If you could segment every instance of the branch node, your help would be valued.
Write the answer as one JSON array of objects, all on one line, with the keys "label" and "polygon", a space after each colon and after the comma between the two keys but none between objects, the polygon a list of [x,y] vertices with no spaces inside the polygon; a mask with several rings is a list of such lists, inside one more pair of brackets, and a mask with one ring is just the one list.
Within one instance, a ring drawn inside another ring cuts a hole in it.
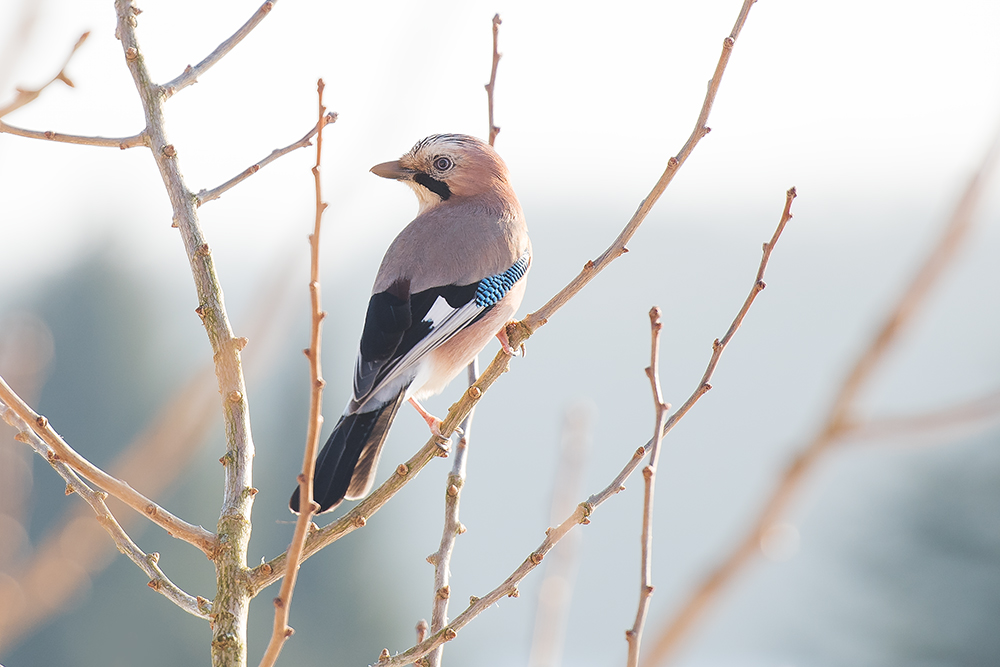
[{"label": "branch node", "polygon": [[285,604],[284,600],[280,596],[273,599],[273,603],[275,608],[280,609],[284,608]]},{"label": "branch node", "polygon": [[512,598],[518,598],[520,594],[518,589],[515,585],[512,589],[508,592],[507,597]]},{"label": "branch node", "polygon": [[457,633],[452,627],[447,627],[444,631],[443,635],[446,641],[451,641],[457,637]]},{"label": "branch node", "polygon": [[456,533],[460,535],[466,533],[467,529],[465,525],[461,523],[459,523],[456,529]]},{"label": "branch node", "polygon": [[391,657],[389,652],[387,648],[383,648],[383,649],[379,656],[378,662],[383,663],[387,662]]},{"label": "branch node", "polygon": [[469,601],[470,606],[475,605],[481,598],[477,596],[474,595],[470,596]]},{"label": "branch node", "polygon": [[467,392],[470,399],[477,400],[481,398],[482,392],[480,388],[475,386],[470,386]]},{"label": "branch node", "polygon": [[436,594],[437,598],[442,599],[450,599],[450,585],[445,585],[437,590]]},{"label": "branch node", "polygon": [[402,477],[404,477],[408,474],[409,470],[407,465],[401,462],[396,469],[396,473]]},{"label": "branch node", "polygon": [[159,592],[162,587],[162,582],[157,579],[151,579],[146,585],[155,591]]},{"label": "branch node", "polygon": [[127,47],[125,54],[126,60],[131,62],[137,60],[138,56],[138,50],[134,47]]},{"label": "branch node", "polygon": [[246,337],[238,337],[234,339],[234,343],[238,351],[241,351],[245,349],[249,342],[249,339]]},{"label": "branch node", "polygon": [[161,149],[163,154],[164,155],[169,158],[173,158],[177,156],[177,152],[175,147],[171,144],[167,144]]},{"label": "branch node", "polygon": [[147,555],[147,559],[149,563],[154,565],[158,563],[160,556],[159,552],[152,552]]},{"label": "branch node", "polygon": [[75,490],[74,488],[71,484],[67,484],[65,488],[64,495],[68,496],[73,494]]},{"label": "branch node", "polygon": [[354,519],[353,523],[356,528],[363,528],[366,524],[366,519],[363,515],[359,515]]},{"label": "branch node", "polygon": [[459,493],[459,488],[453,484],[448,487],[447,491],[447,495],[451,497],[457,497]]},{"label": "branch node", "polygon": [[532,564],[537,565],[542,562],[543,558],[544,558],[544,554],[538,552],[534,552],[530,554],[529,559]]}]

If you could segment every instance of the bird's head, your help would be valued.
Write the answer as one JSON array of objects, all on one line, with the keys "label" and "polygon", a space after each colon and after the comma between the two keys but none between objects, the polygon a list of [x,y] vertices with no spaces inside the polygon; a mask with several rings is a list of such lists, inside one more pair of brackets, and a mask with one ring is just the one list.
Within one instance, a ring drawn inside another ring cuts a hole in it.
[{"label": "bird's head", "polygon": [[403,181],[413,189],[419,201],[421,213],[446,201],[489,194],[507,186],[507,168],[492,147],[478,138],[460,134],[438,134],[423,139],[398,160],[379,164],[371,168],[371,172],[381,177]]}]

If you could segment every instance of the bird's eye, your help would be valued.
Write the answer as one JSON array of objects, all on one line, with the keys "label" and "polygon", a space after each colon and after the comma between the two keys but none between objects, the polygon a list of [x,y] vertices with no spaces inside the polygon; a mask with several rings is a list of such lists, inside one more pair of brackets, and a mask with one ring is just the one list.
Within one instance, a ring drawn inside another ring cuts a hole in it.
[{"label": "bird's eye", "polygon": [[439,156],[434,159],[433,165],[436,170],[440,172],[446,171],[452,168],[453,164],[452,160],[445,156]]}]

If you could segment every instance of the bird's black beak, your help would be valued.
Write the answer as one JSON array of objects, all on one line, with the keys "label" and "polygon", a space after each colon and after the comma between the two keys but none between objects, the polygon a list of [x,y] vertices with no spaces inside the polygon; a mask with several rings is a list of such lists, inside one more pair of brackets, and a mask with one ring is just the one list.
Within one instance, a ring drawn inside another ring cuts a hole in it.
[{"label": "bird's black beak", "polygon": [[378,164],[371,168],[370,171],[380,177],[397,180],[408,180],[412,178],[414,170],[405,168],[398,160]]}]

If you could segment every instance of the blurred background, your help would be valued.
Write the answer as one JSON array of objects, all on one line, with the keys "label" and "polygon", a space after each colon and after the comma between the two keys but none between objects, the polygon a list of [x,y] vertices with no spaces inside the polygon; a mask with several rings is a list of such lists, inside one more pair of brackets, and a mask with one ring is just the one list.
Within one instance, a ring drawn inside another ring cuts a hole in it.
[{"label": "blurred background", "polygon": [[[678,406],[695,388],[712,351],[745,298],[790,186],[799,188],[793,218],[770,261],[767,286],[723,357],[709,393],[666,439],[658,476],[653,597],[644,646],[651,644],[685,599],[742,538],[789,461],[817,430],[846,374],[934,243],[1000,122],[1000,4],[984,0],[814,3],[768,0],[755,5],[734,51],[704,139],[621,258],[552,319],[477,409],[452,580],[452,616],[506,578],[545,535],[568,411],[587,444],[578,501],[605,486],[652,431],[654,417],[647,379],[649,306],[664,308],[662,378],[666,400]],[[496,106],[497,141],[529,220],[535,255],[522,315],[540,306],[611,242],[689,134],[740,2],[475,2],[278,3],[263,23],[222,62],[167,104],[167,128],[190,190],[211,189],[309,130],[316,120],[315,81],[326,79],[325,103],[341,117],[325,134],[323,263],[325,412],[330,420],[345,404],[369,290],[383,250],[417,210],[410,190],[367,173],[432,132],[485,133],[492,15],[502,14]],[[214,529],[222,494],[222,432],[210,359],[188,266],[155,165],[147,152],[54,144],[0,133],[0,372],[82,455],[115,471],[184,519]],[[994,665],[1000,648],[1000,430],[981,418],[946,431],[844,443],[821,460],[762,550],[713,603],[671,660],[685,667],[875,665]],[[148,589],[143,574],[118,553],[57,475],[2,426],[0,452],[0,659],[6,666],[208,664],[207,626]],[[286,502],[301,461],[307,411],[308,245],[313,218],[312,149],[287,155],[201,210],[236,334],[251,338],[243,356],[257,451],[252,562],[285,549],[293,529]],[[300,572],[282,664],[366,665],[413,644],[416,620],[430,616],[434,572],[424,559],[439,543],[447,460],[437,460],[369,523],[307,562]],[[992,178],[960,254],[861,397],[862,417],[924,414],[994,394],[1000,379],[1000,181]],[[0,0],[0,103],[51,78],[83,31],[93,32],[67,69],[76,87],[56,85],[3,121],[31,129],[104,136],[129,136],[142,130],[142,111],[116,39],[111,0]],[[638,598],[642,485],[636,477],[579,531],[561,665],[622,665]],[[141,3],[138,33],[152,77],[163,83],[203,58],[255,11],[256,1],[204,2]],[[520,586],[521,595],[487,611],[445,648],[445,664],[496,666],[529,664],[537,601],[548,560]],[[200,553],[121,510],[132,536],[185,591],[212,598],[215,571]],[[381,479],[426,441],[426,426],[413,411],[402,411],[386,444]],[[256,664],[270,633],[273,609],[266,591],[251,609],[250,661]],[[427,407],[441,415],[462,391],[458,381]]]}]

